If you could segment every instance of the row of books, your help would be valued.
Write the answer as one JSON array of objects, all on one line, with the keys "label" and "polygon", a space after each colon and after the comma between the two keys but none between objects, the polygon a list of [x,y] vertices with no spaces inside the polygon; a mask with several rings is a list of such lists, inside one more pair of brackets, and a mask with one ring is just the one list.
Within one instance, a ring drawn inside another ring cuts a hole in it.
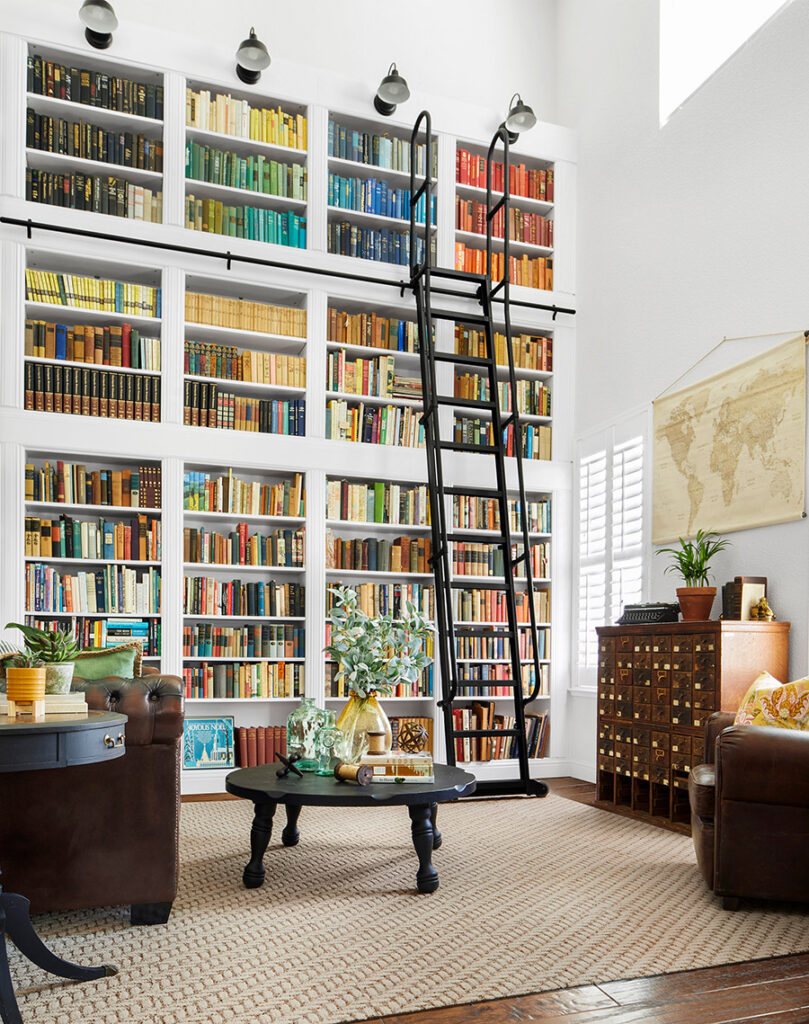
[{"label": "row of books", "polygon": [[331,342],[406,352],[418,352],[418,331],[416,322],[380,316],[375,313],[351,313],[328,307],[327,340]]},{"label": "row of books", "polygon": [[[522,434],[521,453],[523,458],[535,460],[551,460],[552,427],[548,425],[522,424]],[[454,440],[461,443],[486,445],[493,443],[493,429],[490,421],[477,418],[458,417],[454,424]],[[513,425],[509,426],[504,432],[507,456],[513,456],[516,452]]]},{"label": "row of books", "polygon": [[[551,202],[554,200],[554,169],[528,169],[525,164],[511,164],[509,170],[509,194]],[[456,152],[456,182],[482,188],[487,188],[487,163],[486,158],[460,148]],[[492,165],[492,191],[503,192],[505,181],[504,163],[493,160]]]},{"label": "row of books", "polygon": [[[473,529],[500,530],[499,505],[496,499],[474,497],[463,495],[452,495],[453,525],[458,528]],[[526,503],[528,529],[532,532],[547,533],[551,532],[550,501],[549,497],[536,500],[531,500]],[[522,529],[522,504],[514,499],[509,499],[509,520],[512,533]]]},{"label": "row of books", "polygon": [[[460,678],[461,682],[457,691],[459,697],[470,696],[482,697],[505,696],[513,696],[513,688],[508,684],[512,677],[511,663],[482,663],[474,665],[462,662]],[[536,676],[533,661],[522,665],[519,676],[523,695],[527,698],[532,693]],[[540,684],[536,697],[548,697],[550,693],[550,666],[547,661],[540,663]]]},{"label": "row of books", "polygon": [[[465,636],[456,636],[456,657],[465,660],[508,660],[511,656],[511,643],[509,637],[497,636]],[[517,643],[520,660],[527,660],[533,656],[530,630],[520,630]],[[542,627],[537,629],[537,656],[541,659],[548,658],[550,649],[550,629]]]},{"label": "row of books", "polygon": [[90,69],[66,66],[46,59],[39,55],[32,54],[27,57],[27,92],[47,96],[88,105],[161,120],[163,116],[163,86],[110,75]]},{"label": "row of books", "polygon": [[303,474],[298,474],[274,484],[243,480],[230,468],[227,473],[217,476],[209,472],[185,471],[183,479],[183,506],[185,510],[260,516],[305,516],[305,490]]},{"label": "row of books", "polygon": [[[510,256],[507,268],[504,253],[492,253],[492,279],[498,281],[504,278],[507,269],[511,284],[551,291],[553,290],[553,259],[549,257],[530,258],[526,255],[519,257]],[[455,242],[455,269],[480,274],[486,274],[486,250],[468,246],[462,242]]]},{"label": "row of books", "polygon": [[212,92],[203,88],[198,91],[186,88],[186,122],[187,126],[228,135],[299,149],[307,149],[307,119],[303,115],[285,112],[280,105],[276,108],[253,107],[248,100],[236,98],[229,94]]},{"label": "row of books", "polygon": [[229,392],[218,385],[186,380],[184,387],[184,424],[234,430],[301,436],[305,435],[305,401],[249,398]]},{"label": "row of books", "polygon": [[430,525],[430,513],[427,486],[422,484],[412,486],[379,480],[366,483],[335,479],[327,479],[327,519],[354,522],[424,526]]},{"label": "row of books", "polygon": [[271,660],[305,657],[305,629],[297,626],[260,624],[246,624],[239,627],[228,627],[205,622],[183,626],[183,658],[263,658]]},{"label": "row of books", "polygon": [[[512,357],[515,367],[520,368],[551,372],[553,368],[552,362],[553,342],[552,338],[527,334],[511,335],[511,345]],[[488,352],[485,332],[467,326],[459,322],[455,328],[455,353],[487,358]],[[508,349],[509,339],[503,333],[495,332],[494,337],[496,362],[501,365],[508,366]]]},{"label": "row of books", "polygon": [[[369,165],[406,172],[410,171],[411,148],[409,139],[399,139],[390,136],[358,131],[342,125],[330,119],[328,125],[328,155]],[[426,144],[420,142],[416,147],[416,169],[418,174],[423,174],[426,168]],[[437,148],[433,147],[433,177],[437,172]]]},{"label": "row of books", "polygon": [[303,200],[307,199],[307,173],[304,164],[284,163],[270,159],[261,154],[244,157],[229,151],[224,151],[196,142],[189,137],[186,143],[185,177],[192,179],[264,194]]},{"label": "row of books", "polygon": [[31,357],[108,366],[160,371],[161,365],[161,350],[160,339],[142,336],[138,330],[125,323],[105,326],[74,324],[64,324],[32,319],[25,319],[24,354]]},{"label": "row of books", "polygon": [[301,388],[306,386],[306,357],[239,349],[234,346],[227,346],[214,343],[186,340],[184,344],[184,370],[188,374]]},{"label": "row of books", "polygon": [[57,460],[55,465],[46,460],[41,467],[29,462],[25,467],[25,499],[29,502],[48,502],[76,504],[106,505],[120,507],[161,508],[161,468],[159,464],[120,469],[100,469],[88,471],[84,464]]},{"label": "row of books", "polygon": [[141,284],[27,268],[25,272],[26,290],[26,300],[41,303],[118,313],[135,317],[161,318],[161,288]]},{"label": "row of books", "polygon": [[162,554],[162,532],[161,519],[141,514],[128,520],[108,520],[100,517],[92,520],[79,520],[63,514],[57,520],[38,517],[25,517],[25,557],[101,559],[152,561],[160,561]]},{"label": "row of books", "polygon": [[305,586],[296,583],[258,582],[246,582],[239,579],[224,581],[210,577],[197,577],[185,576],[183,583],[183,611],[187,616],[204,615],[219,615],[232,617],[247,616],[264,616],[276,618],[304,616],[305,611]]},{"label": "row of books", "polygon": [[193,230],[299,248],[306,248],[307,219],[292,211],[278,211],[267,208],[226,204],[210,198],[197,198],[190,192],[185,199],[185,227]]},{"label": "row of books", "polygon": [[[505,735],[501,737],[464,737],[456,739],[456,762],[476,762],[517,758],[518,754],[518,737]],[[513,730],[516,724],[513,716],[496,713],[496,705],[490,701],[476,701],[467,706],[452,709],[455,730]],[[543,757],[547,736],[549,719],[545,712],[537,714],[526,712],[526,746],[529,759]]]},{"label": "row of books", "polygon": [[[381,179],[344,177],[334,173],[329,173],[327,199],[327,206],[393,218],[409,220],[411,216],[410,189],[398,188]],[[423,195],[417,201],[415,209],[416,222],[421,224],[425,222],[426,199]],[[437,219],[437,209],[436,196],[431,196],[431,224],[435,224]]]},{"label": "row of books", "polygon": [[414,537],[404,536],[393,539],[380,539],[374,538],[358,539],[344,538],[333,534],[331,530],[326,531],[326,568],[400,573],[426,573],[430,571],[431,542],[429,537]]},{"label": "row of books", "polygon": [[163,145],[161,141],[139,133],[111,131],[86,122],[68,120],[37,113],[34,109],[28,108],[26,114],[26,146],[40,151],[62,154],[88,160],[101,161],[131,168],[163,173]]},{"label": "row of books", "polygon": [[[521,210],[510,206],[508,218],[509,240],[553,248],[553,219]],[[457,230],[475,233],[485,236],[487,232],[487,214],[485,204],[474,200],[467,200],[456,196],[456,209],[455,226]],[[505,232],[505,215],[501,208],[492,220],[492,236],[503,239]]]},{"label": "row of books", "polygon": [[[515,383],[519,411],[524,414],[547,416],[551,416],[551,389],[539,381],[519,379]],[[478,374],[461,373],[455,375],[454,388],[454,395],[465,399],[490,400],[489,380]],[[509,382],[501,381],[496,384],[500,409],[504,411],[512,411],[512,391]]]},{"label": "row of books", "polygon": [[307,330],[307,314],[305,309],[203,293],[185,292],[185,317],[186,321],[240,330],[305,338]]},{"label": "row of books", "polygon": [[81,649],[113,647],[136,639],[140,642],[143,657],[159,657],[161,650],[161,623],[159,619],[118,618],[108,617],[97,619],[78,616],[70,620],[39,618],[27,615],[25,623],[43,630],[52,630],[61,629],[69,632]]},{"label": "row of books", "polygon": [[256,534],[250,535],[248,523],[240,523],[226,535],[201,528],[185,527],[183,531],[183,560],[187,563],[205,563],[221,565],[261,565],[271,567],[304,567],[304,528],[295,531],[288,529],[277,530],[269,535]]},{"label": "row of books", "polygon": [[[501,623],[508,622],[506,596],[503,592],[489,588],[483,589],[460,588],[453,591],[453,615],[456,622],[487,622]],[[546,590],[536,589],[533,595],[534,605],[537,622],[550,622],[550,592]],[[529,602],[530,596],[526,590],[515,593],[517,622],[528,623],[530,615]]]},{"label": "row of books", "polygon": [[267,698],[295,698],[303,695],[305,683],[304,664],[285,662],[260,662],[256,663],[232,662],[218,662],[211,664],[204,662],[199,665],[184,665],[183,672],[186,698],[207,699],[227,698],[242,699]]},{"label": "row of books", "polygon": [[[432,663],[422,673],[418,680],[412,683],[406,682],[397,683],[389,696],[396,698],[409,698],[432,697],[434,690],[433,682],[434,676]],[[325,691],[328,696],[338,698],[348,698],[351,687],[343,677],[337,677],[337,665],[329,661],[325,666]]]},{"label": "row of books", "polygon": [[80,173],[59,173],[28,167],[26,171],[26,199],[31,202],[155,223],[162,223],[163,203],[162,193],[114,176],[99,176]]},{"label": "row of books", "polygon": [[326,386],[327,390],[359,395],[420,399],[422,395],[422,384],[421,377],[397,373],[394,356],[382,356],[370,359],[347,359],[344,348],[327,354],[327,367]]},{"label": "row of books", "polygon": [[160,400],[161,382],[159,376],[144,376],[140,374],[119,374],[114,371],[26,362],[25,371],[24,408],[30,410],[153,422],[160,422]]},{"label": "row of books", "polygon": [[[452,570],[454,574],[463,576],[504,577],[504,559],[502,549],[495,544],[489,543],[478,543],[454,541],[452,547]],[[544,579],[550,575],[549,559],[550,547],[547,543],[541,542],[531,546],[530,555],[533,578]],[[524,578],[526,574],[525,563],[520,562],[514,571],[515,578]],[[522,545],[512,545],[512,558],[516,558],[522,551]]]},{"label": "row of books", "polygon": [[251,767],[277,762],[279,753],[286,756],[287,748],[286,726],[261,726],[257,727],[235,727],[234,732],[234,742],[237,767]]},{"label": "row of books", "polygon": [[94,571],[81,571],[73,574],[39,563],[28,563],[25,567],[25,592],[26,610],[32,612],[73,612],[79,614],[97,613],[132,614],[160,614],[161,577],[159,570],[150,567],[134,569],[118,565],[108,565]]},{"label": "row of books", "polygon": [[[390,613],[396,619],[401,618],[405,612],[408,602],[412,603],[425,618],[432,620],[434,609],[434,586],[417,583],[368,583],[358,584],[345,580],[344,585],[355,591],[357,595],[359,608],[369,616],[376,617]],[[335,605],[336,599],[332,587],[328,587],[326,598],[326,608],[327,614]]]},{"label": "row of books", "polygon": [[424,428],[420,421],[420,410],[407,407],[379,406],[367,406],[361,402],[357,405],[349,405],[346,400],[329,400],[326,405],[325,437],[330,439],[402,447],[424,447]]},{"label": "row of books", "polygon": [[[408,231],[370,228],[344,221],[332,221],[327,226],[327,252],[397,265],[410,265],[410,237]],[[425,250],[424,238],[416,237],[416,262],[423,262]],[[432,237],[430,243],[433,258],[435,258],[435,241]]]}]

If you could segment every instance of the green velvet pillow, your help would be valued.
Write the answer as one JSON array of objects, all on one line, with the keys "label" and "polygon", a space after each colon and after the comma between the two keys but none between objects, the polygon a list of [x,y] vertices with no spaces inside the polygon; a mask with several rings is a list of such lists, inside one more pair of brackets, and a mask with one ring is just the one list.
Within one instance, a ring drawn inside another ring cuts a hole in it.
[{"label": "green velvet pillow", "polygon": [[74,677],[80,679],[93,680],[111,676],[126,678],[140,677],[141,668],[141,646],[139,641],[134,641],[112,648],[100,650],[83,651],[76,655],[75,660]]}]

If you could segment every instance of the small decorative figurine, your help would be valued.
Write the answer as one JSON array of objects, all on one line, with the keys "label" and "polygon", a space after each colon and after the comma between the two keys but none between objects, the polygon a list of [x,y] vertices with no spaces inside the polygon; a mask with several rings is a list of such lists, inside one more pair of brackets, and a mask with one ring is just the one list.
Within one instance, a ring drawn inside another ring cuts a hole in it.
[{"label": "small decorative figurine", "polygon": [[775,618],[774,614],[767,601],[766,597],[762,596],[758,602],[751,606],[750,613],[751,620],[766,621],[773,621]]},{"label": "small decorative figurine", "polygon": [[291,770],[298,778],[303,778],[302,772],[297,768],[295,763],[301,759],[301,754],[294,754],[289,757],[277,752],[276,757],[283,763],[285,767],[276,771],[277,778],[285,778]]},{"label": "small decorative figurine", "polygon": [[422,751],[425,747],[429,738],[427,731],[422,725],[416,722],[406,722],[401,726],[398,738],[399,748],[404,751],[410,753],[414,753]]}]

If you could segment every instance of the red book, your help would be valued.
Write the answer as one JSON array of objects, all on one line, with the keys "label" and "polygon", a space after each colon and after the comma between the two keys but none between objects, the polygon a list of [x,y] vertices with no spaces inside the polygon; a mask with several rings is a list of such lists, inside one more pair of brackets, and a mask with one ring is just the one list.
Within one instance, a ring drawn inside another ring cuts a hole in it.
[{"label": "red book", "polygon": [[258,764],[257,755],[257,731],[256,727],[249,727],[247,731],[247,738],[248,766],[255,766]]},{"label": "red book", "polygon": [[280,753],[287,755],[287,744],[286,729],[282,726],[278,726],[276,729],[276,750],[280,750]]},{"label": "red book", "polygon": [[236,728],[239,757],[239,762],[240,766],[244,767],[248,766],[248,748],[247,729],[243,727]]},{"label": "red book", "polygon": [[121,328],[122,334],[122,361],[121,365],[125,367],[131,367],[131,324],[124,323]]},{"label": "red book", "polygon": [[257,727],[257,764],[262,765],[267,763],[266,748],[266,739],[267,727]]},{"label": "red book", "polygon": [[276,727],[268,727],[266,731],[266,755],[267,759],[266,763],[273,763],[276,759],[277,746],[276,733]]}]

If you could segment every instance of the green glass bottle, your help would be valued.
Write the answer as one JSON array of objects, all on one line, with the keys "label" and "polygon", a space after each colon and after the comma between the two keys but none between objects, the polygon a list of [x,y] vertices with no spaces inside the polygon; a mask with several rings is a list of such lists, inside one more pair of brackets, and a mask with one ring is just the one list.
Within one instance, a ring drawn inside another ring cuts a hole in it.
[{"label": "green glass bottle", "polygon": [[335,711],[327,710],[323,712],[324,720],[318,732],[316,740],[317,770],[317,775],[332,775],[337,764],[342,758],[344,734],[336,725]]},{"label": "green glass bottle", "polygon": [[315,748],[315,741],[323,719],[324,712],[315,706],[314,698],[304,697],[299,707],[293,710],[287,719],[287,752],[289,757],[295,754],[300,755],[300,760],[296,762],[296,766],[302,771],[315,772],[318,765]]}]

